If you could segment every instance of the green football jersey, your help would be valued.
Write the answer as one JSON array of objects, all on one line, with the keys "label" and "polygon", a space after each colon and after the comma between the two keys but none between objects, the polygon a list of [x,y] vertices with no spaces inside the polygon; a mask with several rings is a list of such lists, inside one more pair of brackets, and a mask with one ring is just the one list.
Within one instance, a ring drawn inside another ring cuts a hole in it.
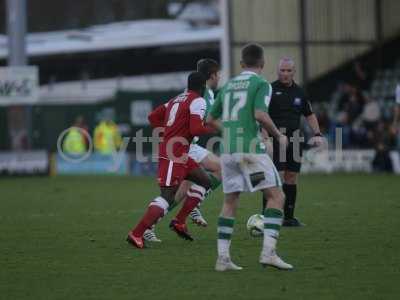
[{"label": "green football jersey", "polygon": [[[214,93],[211,88],[210,90],[208,87],[206,87],[203,97],[205,100],[206,104],[206,108],[204,116],[204,119],[205,121],[210,111],[212,106],[214,103]],[[193,144],[197,144],[199,140],[199,136],[198,138],[197,136],[193,138],[192,143]]]},{"label": "green football jersey", "polygon": [[203,98],[205,99],[206,103],[206,109],[204,117],[204,121],[207,118],[208,114],[209,113],[211,108],[214,103],[214,93],[211,89],[207,88],[206,87]]},{"label": "green football jersey", "polygon": [[259,110],[268,112],[268,107],[271,97],[272,87],[265,79],[253,72],[245,71],[226,83],[219,93],[211,109],[210,113],[213,118],[217,119],[221,118],[223,129],[222,135],[223,139],[223,153],[265,153],[265,150],[260,148],[261,140],[259,136],[259,125],[255,118],[254,114],[255,110]]}]

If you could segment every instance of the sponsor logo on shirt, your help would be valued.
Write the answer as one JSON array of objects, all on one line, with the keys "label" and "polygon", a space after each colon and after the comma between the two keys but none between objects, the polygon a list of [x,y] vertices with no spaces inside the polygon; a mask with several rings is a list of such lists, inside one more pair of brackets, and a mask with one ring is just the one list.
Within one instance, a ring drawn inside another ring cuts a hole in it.
[{"label": "sponsor logo on shirt", "polygon": [[278,95],[281,95],[283,93],[279,91],[274,94]]},{"label": "sponsor logo on shirt", "polygon": [[295,98],[294,101],[294,105],[296,106],[300,106],[301,104],[301,98]]}]

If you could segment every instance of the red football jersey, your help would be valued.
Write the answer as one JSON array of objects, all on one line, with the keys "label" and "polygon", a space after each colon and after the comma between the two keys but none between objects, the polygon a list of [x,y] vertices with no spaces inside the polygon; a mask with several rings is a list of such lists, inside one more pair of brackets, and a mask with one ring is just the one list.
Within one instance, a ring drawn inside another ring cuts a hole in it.
[{"label": "red football jersey", "polygon": [[165,111],[164,124],[165,130],[163,136],[163,140],[160,145],[159,154],[160,158],[164,158],[175,161],[186,158],[189,148],[194,136],[190,130],[190,124],[191,116],[196,115],[203,119],[206,108],[206,102],[198,93],[191,91],[187,91],[172,99],[165,104]]}]

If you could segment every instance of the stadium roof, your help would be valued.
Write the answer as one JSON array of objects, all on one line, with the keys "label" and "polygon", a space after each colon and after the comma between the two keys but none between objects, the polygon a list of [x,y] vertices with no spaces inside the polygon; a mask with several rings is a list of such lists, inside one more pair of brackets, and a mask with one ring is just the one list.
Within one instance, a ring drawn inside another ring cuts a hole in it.
[{"label": "stadium roof", "polygon": [[[94,26],[78,30],[59,31],[39,33],[30,33],[27,37],[27,48],[28,56],[40,56],[87,52],[122,49],[180,45],[198,43],[218,42],[222,36],[222,30],[220,26],[208,26],[196,27],[183,20],[176,20],[154,19],[152,20],[130,21]],[[0,59],[5,59],[8,53],[7,44],[7,37],[4,35],[0,35]]]},{"label": "stadium roof", "polygon": [[84,104],[96,103],[104,101],[113,97],[117,91],[143,92],[156,91],[182,90],[185,88],[187,79],[189,72],[175,72],[173,73],[157,74],[126,77],[83,81],[64,82],[45,85],[40,87],[40,96],[37,104],[46,105]]}]

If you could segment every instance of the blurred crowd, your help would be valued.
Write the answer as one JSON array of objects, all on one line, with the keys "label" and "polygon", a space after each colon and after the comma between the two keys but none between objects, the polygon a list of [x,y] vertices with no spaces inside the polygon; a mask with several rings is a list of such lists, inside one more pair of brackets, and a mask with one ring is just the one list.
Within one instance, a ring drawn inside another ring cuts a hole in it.
[{"label": "blurred crowd", "polygon": [[321,130],[325,133],[332,145],[335,139],[335,133],[337,128],[342,129],[342,144],[344,149],[392,149],[396,148],[397,141],[395,128],[393,128],[393,114],[383,113],[382,106],[377,100],[370,96],[371,74],[364,70],[360,63],[356,62],[353,67],[353,74],[349,75],[349,79],[340,83],[330,102],[317,105],[315,105],[315,111],[319,119]]}]

